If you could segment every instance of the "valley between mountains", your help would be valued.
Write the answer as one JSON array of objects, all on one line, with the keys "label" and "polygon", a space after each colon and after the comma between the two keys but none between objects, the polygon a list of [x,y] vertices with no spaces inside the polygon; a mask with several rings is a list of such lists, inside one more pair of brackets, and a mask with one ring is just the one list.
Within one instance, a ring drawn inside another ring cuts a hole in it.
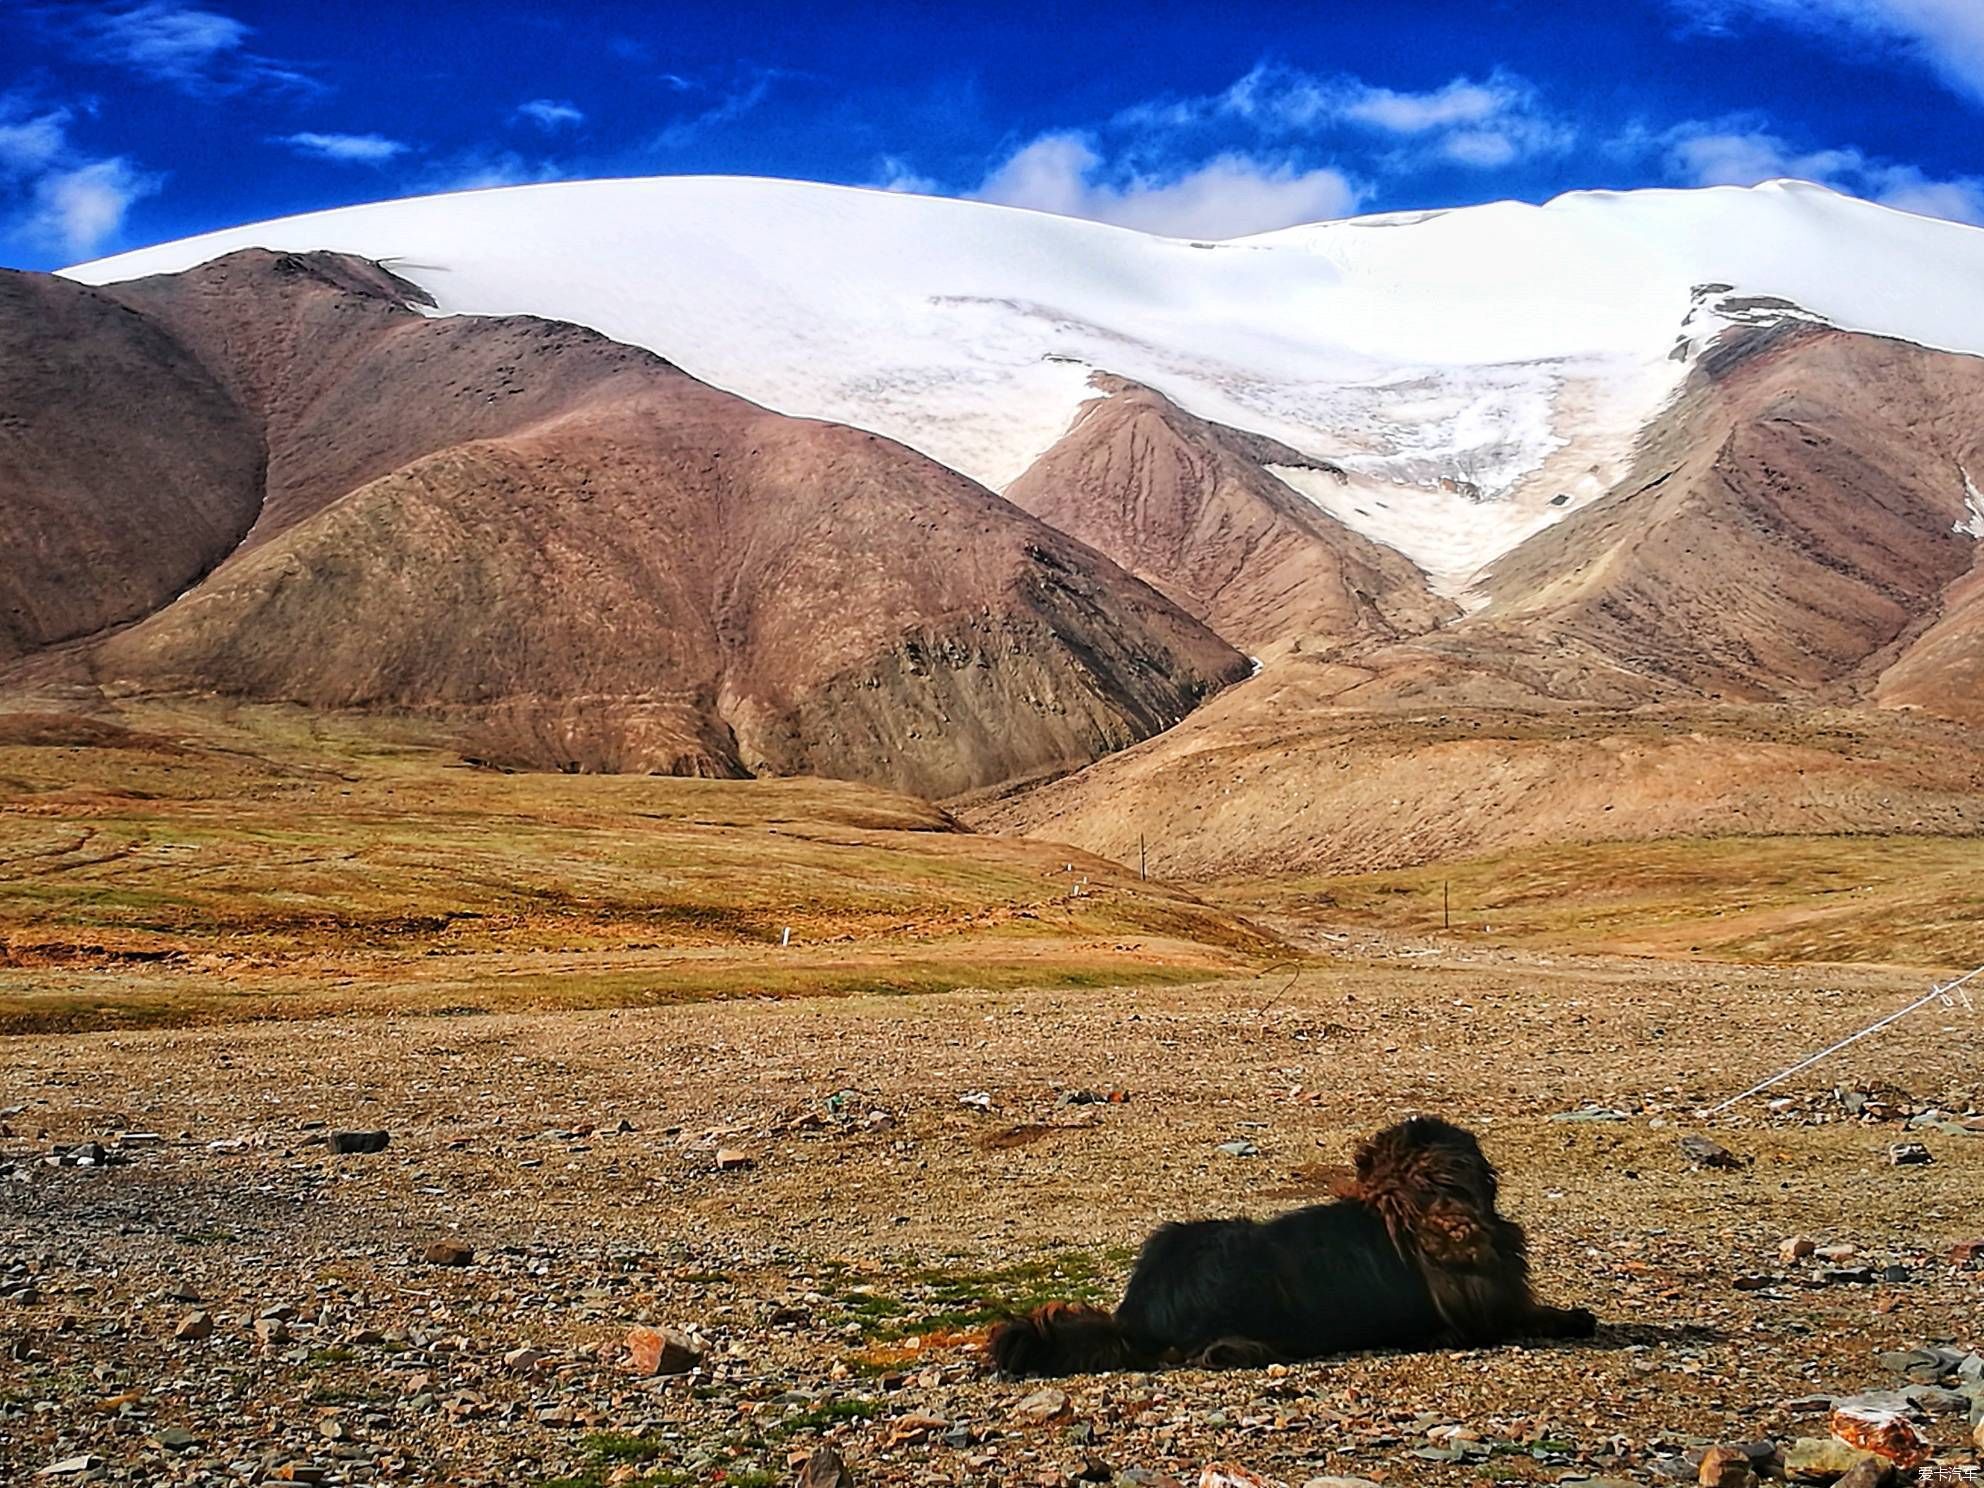
[{"label": "valley between mountains", "polygon": [[[1689,1482],[1713,1442],[1822,1443],[1833,1396],[1976,1377],[1984,1114],[1969,1008],[1954,999],[1723,1115],[1711,1106],[1984,958],[1984,235],[1809,186],[1615,193],[1348,220],[1207,244],[960,201],[734,177],[508,188],[314,213],[0,283],[0,1480],[768,1488],[828,1449],[864,1484],[1170,1487],[1219,1460],[1334,1486]],[[1415,1108],[1478,1128],[1550,1297],[1598,1313],[1596,1340],[1076,1379],[1039,1394],[985,1377],[984,1325],[1048,1299],[1114,1300],[1137,1240],[1161,1219],[1274,1211],[1325,1196],[1359,1136]],[[1921,1416],[1940,1463],[1974,1462],[1960,1392]],[[683,1373],[641,1373],[628,1336],[675,1328]]]}]

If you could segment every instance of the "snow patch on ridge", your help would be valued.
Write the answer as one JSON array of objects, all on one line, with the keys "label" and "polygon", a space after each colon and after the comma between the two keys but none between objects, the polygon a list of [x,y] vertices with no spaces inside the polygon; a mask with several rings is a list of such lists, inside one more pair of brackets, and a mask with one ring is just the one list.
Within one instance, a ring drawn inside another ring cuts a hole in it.
[{"label": "snow patch on ridge", "polygon": [[[1715,319],[1797,314],[1944,349],[1984,354],[1984,231],[1877,207],[1799,182],[1712,190],[1572,193],[1542,206],[1512,203],[1322,223],[1205,247],[1075,219],[952,200],[757,178],[676,177],[546,184],[396,201],[292,217],[147,249],[65,271],[87,284],[181,270],[240,247],[341,251],[381,261],[435,298],[435,313],[531,314],[578,323],[660,354],[694,375],[787,414],[842,421],[892,437],[1000,490],[1064,434],[1103,370],[1152,387],[1197,416],[1266,435],[1354,472],[1353,488],[1316,487],[1297,471],[1281,477],[1364,534],[1398,548],[1454,594],[1497,554],[1609,488],[1636,433],[1673,393]],[[1727,295],[1730,317],[1696,293],[1708,285]]]},{"label": "snow patch on ridge", "polygon": [[1959,470],[1963,480],[1967,501],[1971,515],[1968,520],[1954,525],[1953,532],[1984,541],[1984,493],[1980,491],[1967,470],[1960,466]]}]

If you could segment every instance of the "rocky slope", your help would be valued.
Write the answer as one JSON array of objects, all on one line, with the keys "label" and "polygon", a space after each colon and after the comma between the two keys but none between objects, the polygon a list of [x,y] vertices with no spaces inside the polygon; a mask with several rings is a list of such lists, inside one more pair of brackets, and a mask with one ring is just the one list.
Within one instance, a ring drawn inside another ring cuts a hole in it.
[{"label": "rocky slope", "polygon": [[[781,416],[699,383],[651,355],[577,327],[519,317],[432,319],[409,306],[420,294],[375,266],[339,256],[244,252],[186,274],[97,290],[37,279],[37,292],[118,325],[136,324],[165,367],[184,367],[220,420],[206,458],[261,473],[194,553],[147,557],[147,583],[121,613],[82,605],[31,632],[40,641],[87,635],[111,621],[136,621],[84,644],[73,666],[115,691],[196,691],[333,708],[407,709],[456,717],[475,752],[532,765],[703,773],[821,772],[941,795],[1077,766],[1165,727],[1247,665],[1228,645],[1106,560],[927,459],[870,433]],[[174,483],[98,488],[137,540],[207,485],[203,470]],[[35,349],[64,323],[29,306],[8,333]],[[59,424],[20,442],[23,460],[72,458]],[[160,426],[148,416],[103,425],[115,461],[141,460],[114,442]],[[0,494],[10,512],[41,484],[29,465]],[[55,390],[26,388],[20,401],[57,419]],[[130,554],[101,554],[106,588],[116,589]]]},{"label": "rocky slope", "polygon": [[1351,478],[1340,468],[1268,439],[1195,417],[1152,390],[1115,377],[1097,376],[1098,398],[1085,405],[1068,433],[1005,490],[1011,501],[1103,552],[1233,642],[1258,652],[1304,639],[1327,646],[1420,632],[1459,611],[1428,592],[1423,574],[1399,552],[1364,538],[1291,488],[1266,467],[1304,468],[1348,484]]}]

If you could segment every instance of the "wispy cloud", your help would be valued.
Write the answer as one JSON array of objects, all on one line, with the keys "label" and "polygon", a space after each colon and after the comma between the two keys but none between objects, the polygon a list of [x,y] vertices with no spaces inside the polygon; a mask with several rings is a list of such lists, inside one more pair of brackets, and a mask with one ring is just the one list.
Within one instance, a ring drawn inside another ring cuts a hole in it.
[{"label": "wispy cloud", "polygon": [[1568,150],[1576,138],[1575,128],[1544,105],[1537,87],[1520,76],[1500,68],[1479,80],[1460,76],[1432,90],[1410,91],[1374,84],[1349,74],[1323,74],[1264,62],[1216,94],[1151,101],[1121,112],[1113,122],[1120,128],[1177,131],[1221,125],[1242,127],[1279,141],[1330,134],[1358,134],[1396,142],[1400,149],[1388,164],[1395,170],[1442,162],[1486,169]]},{"label": "wispy cloud", "polygon": [[171,0],[150,0],[137,6],[120,4],[61,12],[58,33],[83,60],[121,68],[192,94],[235,92],[257,86],[315,89],[318,85],[300,67],[252,52],[246,44],[254,29],[230,15]]},{"label": "wispy cloud", "polygon": [[[707,133],[742,117],[758,108],[770,94],[775,84],[792,75],[781,70],[755,67],[747,70],[739,80],[725,87],[715,101],[698,112],[668,124],[654,138],[655,147],[665,150],[679,149]],[[685,94],[704,90],[703,86],[669,74],[662,81],[674,91]]]},{"label": "wispy cloud", "polygon": [[0,94],[0,239],[11,239],[36,250],[78,259],[91,255],[120,232],[131,204],[160,190],[164,177],[143,169],[125,156],[93,157],[76,146],[69,133],[75,112],[69,107],[38,103],[21,94]]},{"label": "wispy cloud", "polygon": [[1764,21],[1834,39],[1861,54],[1872,42],[1933,71],[1950,88],[1975,102],[1984,103],[1984,5],[1977,0],[1670,0],[1694,27],[1713,32],[1730,32],[1747,22]]},{"label": "wispy cloud", "polygon": [[1813,181],[1907,211],[1984,226],[1984,176],[1932,177],[1915,165],[1879,158],[1852,146],[1809,149],[1794,145],[1755,116],[1740,115],[1716,120],[1687,122],[1658,133],[1639,132],[1621,143],[1622,153],[1655,153],[1668,179],[1690,186],[1746,185],[1786,177]]},{"label": "wispy cloud", "polygon": [[532,122],[548,132],[579,125],[585,120],[585,113],[571,102],[539,98],[520,104],[515,111],[515,116]]},{"label": "wispy cloud", "polygon": [[0,97],[0,181],[16,180],[35,175],[55,163],[67,149],[67,130],[72,114],[68,108],[54,108],[39,113],[12,115],[8,101]]},{"label": "wispy cloud", "polygon": [[1287,160],[1265,160],[1232,151],[1170,174],[1113,167],[1098,151],[1096,138],[1078,131],[1044,134],[1022,147],[990,173],[973,195],[984,200],[1108,222],[1171,236],[1216,239],[1235,237],[1307,221],[1341,217],[1356,208],[1363,190],[1334,168],[1301,169]]},{"label": "wispy cloud", "polygon": [[575,173],[566,163],[550,158],[529,156],[513,150],[482,150],[478,149],[433,160],[411,184],[415,189],[428,192],[449,192],[538,183],[572,178]]},{"label": "wispy cloud", "polygon": [[21,236],[29,242],[64,253],[75,260],[86,257],[121,230],[128,208],[136,201],[159,190],[162,178],[142,171],[120,156],[43,174],[33,185],[31,201],[20,227]]},{"label": "wispy cloud", "polygon": [[884,155],[877,164],[876,174],[869,184],[890,191],[909,194],[935,194],[939,189],[939,183],[933,178],[916,171],[909,161],[900,156]]},{"label": "wispy cloud", "polygon": [[404,142],[377,134],[331,133],[306,131],[273,137],[273,142],[284,145],[301,156],[346,164],[382,165],[408,152],[412,147]]}]

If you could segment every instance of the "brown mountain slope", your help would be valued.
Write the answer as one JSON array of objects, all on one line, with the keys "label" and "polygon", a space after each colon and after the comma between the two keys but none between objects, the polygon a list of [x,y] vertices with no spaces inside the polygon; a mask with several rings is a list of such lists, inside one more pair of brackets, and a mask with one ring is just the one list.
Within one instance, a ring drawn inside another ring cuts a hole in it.
[{"label": "brown mountain slope", "polygon": [[1102,374],[1092,380],[1105,395],[1086,404],[1068,433],[1005,490],[1009,500],[1111,557],[1234,643],[1261,652],[1289,643],[1316,649],[1423,631],[1459,612],[1430,594],[1421,573],[1403,556],[1356,534],[1264,469],[1267,464],[1334,469],[1271,440],[1197,418],[1147,387]]},{"label": "brown mountain slope", "polygon": [[1984,567],[1979,565],[1946,590],[1939,618],[1907,646],[1898,660],[1879,677],[1873,698],[1883,706],[1918,709],[1975,724],[1984,721]]},{"label": "brown mountain slope", "polygon": [[[1969,571],[1976,556],[1964,471],[1984,465],[1984,361],[1858,334],[1789,325],[1743,333],[1707,355],[1682,398],[1645,433],[1635,473],[1614,495],[1544,531],[1494,567],[1488,608],[1440,644],[1445,653],[1588,651],[1614,669],[1599,685],[1626,700],[1702,697],[1852,701],[1935,619],[1945,590]],[[1590,695],[1545,680],[1543,690],[1578,701]]]},{"label": "brown mountain slope", "polygon": [[259,509],[262,454],[257,429],[197,358],[159,328],[106,294],[43,275],[0,270],[0,579],[0,662],[148,613],[196,581],[236,545]]},{"label": "brown mountain slope", "polygon": [[1984,748],[1962,727],[1870,706],[1875,702],[1955,719],[1984,717],[1984,594],[1968,475],[1984,463],[1984,361],[1848,333],[1799,327],[1745,335],[1715,349],[1681,398],[1645,433],[1637,473],[1612,496],[1547,530],[1495,565],[1487,608],[1431,633],[1318,658],[1289,656],[1160,738],[1027,794],[973,808],[977,823],[1057,837],[1126,861],[1146,837],[1163,871],[1200,876],[1313,867],[1352,871],[1550,841],[1722,833],[1984,831]]},{"label": "brown mountain slope", "polygon": [[694,381],[656,358],[578,328],[521,318],[429,319],[408,308],[397,280],[353,259],[244,253],[180,277],[119,290],[145,316],[203,354],[267,442],[269,502],[251,540],[188,595],[99,642],[91,661],[100,682],[121,692],[186,690],[318,706],[404,709],[456,717],[480,753],[527,763],[714,773],[813,771],[940,795],[1074,767],[1161,729],[1246,665],[1229,646],[1106,560],[912,451],[852,429],[785,418]]}]

